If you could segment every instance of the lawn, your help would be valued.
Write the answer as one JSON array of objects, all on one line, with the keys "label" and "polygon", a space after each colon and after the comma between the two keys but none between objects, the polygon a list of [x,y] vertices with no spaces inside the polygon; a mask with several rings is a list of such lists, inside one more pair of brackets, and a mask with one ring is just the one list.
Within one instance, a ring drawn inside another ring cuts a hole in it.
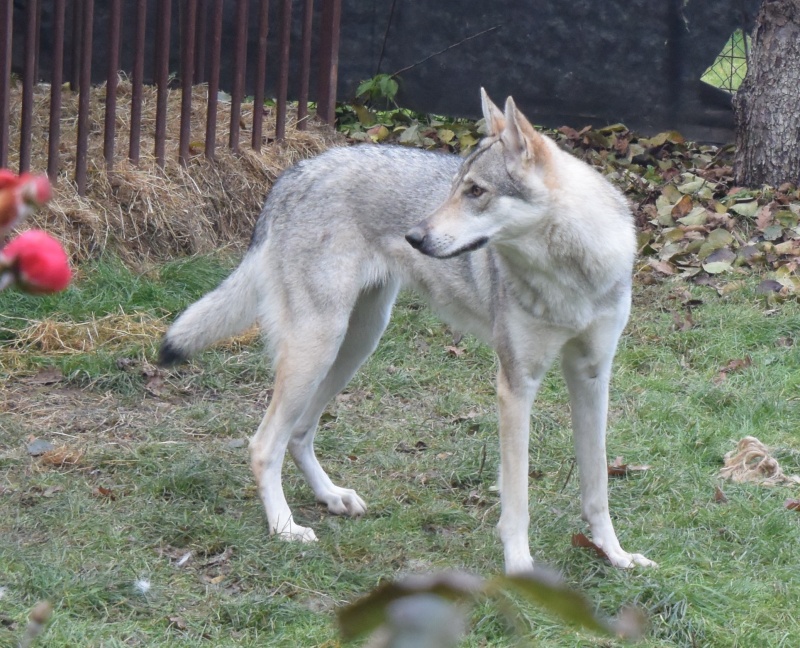
[{"label": "lawn", "polygon": [[[403,295],[378,351],[324,416],[317,452],[335,480],[360,492],[371,508],[361,521],[328,516],[292,467],[287,468],[286,493],[300,523],[314,526],[320,542],[303,546],[270,539],[248,466],[246,439],[255,430],[270,395],[270,372],[255,334],[203,354],[185,367],[163,372],[152,366],[159,337],[174,314],[222,279],[235,261],[229,256],[196,257],[131,272],[111,259],[82,266],[77,283],[62,295],[38,300],[7,292],[0,295],[0,557],[0,646],[16,646],[35,602],[49,599],[55,609],[41,646],[339,646],[335,608],[402,574],[454,568],[489,576],[502,570],[502,550],[494,530],[500,512],[495,485],[498,458],[491,351],[468,337],[459,342],[414,296]],[[737,289],[724,292],[671,279],[637,283],[631,320],[616,360],[610,416],[609,455],[650,469],[611,481],[611,510],[623,545],[659,561],[659,570],[616,571],[588,551],[571,547],[571,535],[582,531],[564,384],[555,370],[542,388],[531,422],[531,546],[537,560],[561,571],[569,584],[585,593],[602,613],[610,615],[631,602],[646,611],[651,623],[641,646],[800,646],[799,512],[784,509],[784,499],[798,496],[798,487],[733,484],[716,479],[723,455],[749,434],[769,445],[787,474],[800,474],[800,306],[795,299],[778,304],[755,291],[760,277],[747,275]],[[495,605],[486,602],[473,608],[467,646],[537,645],[548,646],[614,646],[615,641],[579,631],[529,605],[512,621]],[[34,457],[34,438],[52,443],[51,451]]]}]

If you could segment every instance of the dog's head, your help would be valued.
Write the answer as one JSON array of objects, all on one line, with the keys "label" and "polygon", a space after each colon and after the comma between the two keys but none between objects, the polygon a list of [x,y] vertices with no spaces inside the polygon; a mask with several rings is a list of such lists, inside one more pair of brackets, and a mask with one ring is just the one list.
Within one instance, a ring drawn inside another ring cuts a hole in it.
[{"label": "dog's head", "polygon": [[538,133],[509,96],[503,112],[493,103],[482,88],[482,107],[488,135],[465,161],[454,180],[449,197],[438,209],[408,232],[406,238],[411,245],[425,254],[439,258],[446,258],[477,249],[492,241],[498,242],[516,237],[531,230],[550,208],[551,194],[549,187],[552,152],[544,136]]}]

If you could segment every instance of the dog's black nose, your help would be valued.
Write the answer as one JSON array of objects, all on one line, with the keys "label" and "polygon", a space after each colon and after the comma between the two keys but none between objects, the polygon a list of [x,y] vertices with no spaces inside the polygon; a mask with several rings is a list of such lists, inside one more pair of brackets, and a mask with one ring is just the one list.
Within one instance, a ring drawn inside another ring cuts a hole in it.
[{"label": "dog's black nose", "polygon": [[420,227],[413,227],[405,236],[407,242],[414,248],[419,250],[423,246],[426,237],[426,233],[424,229]]}]

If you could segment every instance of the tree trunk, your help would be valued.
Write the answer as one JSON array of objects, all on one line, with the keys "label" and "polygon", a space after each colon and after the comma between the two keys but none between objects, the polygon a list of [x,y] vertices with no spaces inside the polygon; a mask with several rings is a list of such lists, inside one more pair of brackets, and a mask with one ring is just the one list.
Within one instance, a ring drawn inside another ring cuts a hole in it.
[{"label": "tree trunk", "polygon": [[736,149],[734,169],[737,184],[745,186],[771,185],[776,187],[785,182],[800,184],[800,0],[762,0],[754,29],[746,76],[733,101],[736,124]]}]

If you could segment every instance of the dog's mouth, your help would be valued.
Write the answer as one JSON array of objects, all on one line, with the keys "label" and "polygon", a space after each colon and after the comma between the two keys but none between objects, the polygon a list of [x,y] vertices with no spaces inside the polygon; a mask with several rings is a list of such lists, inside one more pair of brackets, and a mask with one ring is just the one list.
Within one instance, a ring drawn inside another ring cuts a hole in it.
[{"label": "dog's mouth", "polygon": [[438,258],[447,259],[451,258],[477,250],[485,246],[489,242],[489,238],[484,236],[479,238],[472,242],[454,251],[441,256]]}]

